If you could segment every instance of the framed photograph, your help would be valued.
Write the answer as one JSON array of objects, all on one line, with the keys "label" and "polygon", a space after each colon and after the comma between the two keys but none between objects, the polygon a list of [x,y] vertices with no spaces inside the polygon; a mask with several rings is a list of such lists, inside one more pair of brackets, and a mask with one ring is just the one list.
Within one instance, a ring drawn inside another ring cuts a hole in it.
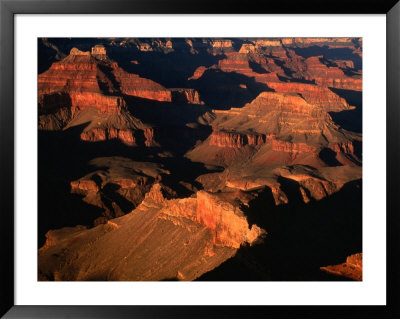
[{"label": "framed photograph", "polygon": [[399,122],[399,89],[400,5],[395,0],[382,3],[371,1],[245,4],[171,1],[1,1],[0,163],[2,243],[1,314],[6,318],[67,318],[238,317],[257,315],[276,317],[358,317],[370,315],[390,319],[400,315],[398,304],[398,226],[396,192]]}]

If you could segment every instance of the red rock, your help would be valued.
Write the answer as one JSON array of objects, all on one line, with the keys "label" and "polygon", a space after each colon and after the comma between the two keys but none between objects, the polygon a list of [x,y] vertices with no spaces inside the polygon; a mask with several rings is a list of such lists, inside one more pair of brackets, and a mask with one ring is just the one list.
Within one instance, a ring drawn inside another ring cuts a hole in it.
[{"label": "red rock", "polygon": [[281,92],[300,93],[305,100],[309,103],[323,107],[327,112],[333,111],[335,112],[352,109],[345,100],[336,94],[326,87],[320,87],[315,85],[302,83],[297,83],[293,82],[289,83],[284,82],[277,83],[271,82],[266,84],[277,92]]},{"label": "red rock", "polygon": [[121,92],[124,94],[148,99],[153,100],[170,102],[172,99],[170,91],[161,85],[151,80],[143,78],[136,74],[129,73],[120,68],[115,68],[113,71],[114,76],[119,83]]},{"label": "red rock", "polygon": [[197,68],[194,72],[192,76],[187,79],[189,80],[196,80],[200,78],[204,73],[207,69],[205,66],[201,66]]},{"label": "red rock", "polygon": [[239,204],[233,204],[217,195],[202,191],[197,192],[195,198],[174,199],[166,200],[163,195],[161,185],[155,184],[145,198],[143,205],[146,206],[158,205],[163,213],[171,216],[182,217],[192,220],[208,228],[213,236],[213,243],[218,246],[222,246],[238,248],[243,244],[248,243],[252,244],[258,239],[265,235],[265,231],[256,225],[250,227],[245,216],[239,207]]},{"label": "red rock", "polygon": [[191,104],[204,104],[204,103],[200,98],[199,94],[196,90],[192,89],[183,88],[179,88],[177,89],[170,89],[172,94],[172,102],[179,102]]},{"label": "red rock", "polygon": [[316,84],[323,86],[327,86],[337,88],[360,91],[362,90],[362,79],[353,77],[346,76],[344,72],[340,68],[332,66],[329,67],[321,62],[322,57],[316,56],[318,57],[311,57],[305,60],[305,63],[307,67],[307,71],[303,74],[305,79],[310,80],[314,80]]},{"label": "red rock", "polygon": [[356,281],[362,281],[362,253],[358,253],[347,257],[346,262],[336,265],[321,267],[321,270],[334,275],[346,277],[352,279]]},{"label": "red rock", "polygon": [[333,151],[337,153],[354,154],[354,147],[353,143],[349,141],[350,142],[345,142],[329,145],[329,148],[333,150]]},{"label": "red rock", "polygon": [[272,151],[273,150],[277,152],[284,152],[293,154],[300,153],[310,153],[314,155],[315,156],[317,156],[317,151],[316,147],[302,143],[294,143],[273,139],[271,143],[272,147]]},{"label": "red rock", "polygon": [[94,182],[96,181],[85,179],[80,179],[82,180],[72,181],[70,184],[72,193],[85,193],[89,191],[97,193],[99,190],[99,186]]},{"label": "red rock", "polygon": [[127,145],[134,146],[136,141],[134,135],[134,130],[128,129],[120,129],[110,128],[96,127],[91,129],[83,131],[80,135],[80,138],[85,141],[95,142],[108,140],[113,139],[118,139]]},{"label": "red rock", "polygon": [[351,60],[334,60],[335,64],[337,64],[337,66],[343,69],[345,69],[349,68],[354,69],[354,62]]},{"label": "red rock", "polygon": [[219,131],[213,131],[210,137],[210,145],[215,146],[221,147],[236,148],[241,148],[246,145],[257,146],[264,144],[266,140],[266,136],[262,134],[245,134],[233,132]]},{"label": "red rock", "polygon": [[143,133],[144,131],[145,141],[145,145],[149,147],[151,146],[155,146],[156,144],[155,140],[154,139],[154,129],[152,128],[144,128]]}]

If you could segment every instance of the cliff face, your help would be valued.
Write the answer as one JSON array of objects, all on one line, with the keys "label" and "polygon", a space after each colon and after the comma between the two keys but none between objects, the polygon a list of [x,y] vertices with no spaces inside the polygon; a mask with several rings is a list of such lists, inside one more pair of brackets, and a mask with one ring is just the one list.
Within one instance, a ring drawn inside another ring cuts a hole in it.
[{"label": "cliff face", "polygon": [[352,109],[352,107],[348,105],[347,101],[336,94],[326,87],[321,87],[314,85],[302,83],[288,83],[282,82],[278,83],[274,82],[269,82],[268,86],[273,89],[277,92],[284,93],[300,93],[302,96],[308,103],[320,106],[321,107],[328,112],[340,112],[340,111]]},{"label": "cliff face", "polygon": [[[246,168],[261,169],[266,166],[285,164],[301,164],[319,167],[326,165],[358,165],[359,161],[355,153],[354,142],[360,138],[350,132],[346,132],[335,124],[328,112],[328,110],[349,107],[345,101],[326,88],[316,88],[311,85],[285,83],[282,87],[277,84],[276,89],[293,90],[298,87],[302,94],[270,92],[263,92],[255,99],[241,108],[232,108],[228,110],[213,110],[215,118],[212,122],[213,131],[205,142],[189,152],[187,156],[195,161],[201,161],[211,164],[227,166],[240,165],[235,163],[246,162]],[[311,94],[316,92],[321,94],[325,91],[333,93],[319,100]],[[304,96],[308,96],[311,101],[307,101]],[[334,100],[342,104],[336,105]],[[330,109],[329,105],[336,106]]]},{"label": "cliff face", "polygon": [[116,67],[111,71],[119,85],[120,89],[123,94],[159,101],[171,101],[171,92],[167,89],[161,85],[151,80],[143,78],[138,75],[129,73],[118,67]]},{"label": "cliff face", "polygon": [[362,79],[358,77],[352,77],[346,76],[342,69],[334,66],[329,66],[321,62],[321,57],[311,57],[305,60],[305,62],[307,69],[303,74],[304,78],[311,81],[315,81],[318,85],[337,88],[350,90],[361,91],[362,89]]},{"label": "cliff face", "polygon": [[[122,98],[111,96],[104,96],[103,93],[120,93],[160,101],[171,101],[171,92],[159,84],[151,80],[143,78],[136,74],[128,73],[119,67],[117,63],[110,61],[107,57],[104,47],[93,47],[92,52],[83,52],[73,48],[68,56],[64,59],[53,64],[49,70],[39,75],[38,83],[39,85],[39,97],[43,94],[49,94],[55,92],[68,92],[74,102],[71,106],[88,106],[107,105],[109,100],[115,100],[117,106],[117,100]],[[98,93],[93,100],[91,94]],[[104,103],[100,99],[104,98]]]},{"label": "cliff face", "polygon": [[266,142],[266,134],[245,134],[234,132],[217,131],[213,131],[210,137],[209,143],[213,146],[235,148],[241,148],[247,145],[254,146],[260,146]]},{"label": "cliff face", "polygon": [[196,192],[196,198],[174,199],[168,200],[163,197],[160,184],[155,184],[147,195],[142,205],[146,206],[153,205],[159,206],[161,212],[170,216],[187,218],[206,227],[213,236],[213,245],[237,248],[246,243],[252,244],[261,236],[266,232],[256,225],[250,227],[244,214],[239,208],[239,206],[219,198],[217,194],[213,194],[203,191]]},{"label": "cliff face", "polygon": [[[192,280],[216,267],[234,254],[241,245],[253,244],[265,237],[266,232],[256,225],[249,226],[247,219],[238,206],[222,196],[201,191],[197,193],[195,197],[167,200],[162,193],[163,189],[160,184],[154,184],[141,204],[129,214],[109,221],[104,221],[91,229],[80,226],[47,232],[46,243],[39,251],[39,280],[88,280],[93,277],[99,280],[161,280],[165,279]],[[96,187],[93,183],[80,181],[72,184],[77,191],[86,194],[85,201],[92,192],[100,192],[104,187]],[[123,190],[139,187],[137,183],[130,180],[113,179],[114,183],[120,185]],[[60,260],[58,252],[65,251]],[[145,253],[146,258],[141,257]],[[80,269],[86,269],[83,273]]]},{"label": "cliff face", "polygon": [[154,138],[154,129],[144,124],[130,114],[124,96],[133,96],[163,102],[194,104],[203,104],[197,91],[189,88],[168,89],[153,81],[125,71],[107,57],[106,49],[100,45],[92,47],[91,52],[84,52],[75,48],[71,49],[70,54],[60,61],[52,64],[49,70],[39,75],[38,81],[39,105],[39,128],[46,130],[60,130],[71,125],[92,122],[81,132],[80,137],[83,141],[94,142],[118,139],[128,146],[138,146],[138,136],[140,141],[144,140],[144,146],[158,146]]},{"label": "cliff face", "polygon": [[113,139],[119,139],[127,145],[134,146],[136,141],[134,135],[134,131],[126,129],[126,130],[122,129],[108,128],[92,128],[92,129],[84,131],[79,135],[83,141],[88,141],[92,142],[103,141]]}]

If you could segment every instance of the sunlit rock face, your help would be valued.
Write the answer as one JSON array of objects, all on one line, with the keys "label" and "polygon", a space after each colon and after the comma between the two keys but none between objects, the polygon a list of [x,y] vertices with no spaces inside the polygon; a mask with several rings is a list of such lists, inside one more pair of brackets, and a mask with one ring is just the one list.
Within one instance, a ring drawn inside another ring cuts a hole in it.
[{"label": "sunlit rock face", "polygon": [[321,87],[316,85],[301,83],[289,83],[283,82],[277,83],[271,82],[267,85],[273,89],[277,92],[284,93],[297,93],[301,94],[306,101],[311,104],[317,105],[329,112],[331,111],[338,112],[351,109],[355,107],[350,106],[344,98],[342,98],[326,87]]},{"label": "sunlit rock face", "polygon": [[356,253],[358,254],[351,255],[347,257],[345,262],[337,265],[333,265],[322,267],[320,268],[324,271],[331,274],[342,277],[346,277],[353,280],[358,281],[362,281],[362,253]]}]

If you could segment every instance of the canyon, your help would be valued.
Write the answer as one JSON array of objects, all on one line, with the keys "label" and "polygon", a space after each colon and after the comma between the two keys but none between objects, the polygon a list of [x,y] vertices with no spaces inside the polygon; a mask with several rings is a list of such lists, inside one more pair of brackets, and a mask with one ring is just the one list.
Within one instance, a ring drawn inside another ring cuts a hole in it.
[{"label": "canyon", "polygon": [[362,39],[358,38],[169,38],[39,38],[38,93],[39,200],[38,217],[38,280],[43,281],[117,281],[298,280],[362,280]]}]

